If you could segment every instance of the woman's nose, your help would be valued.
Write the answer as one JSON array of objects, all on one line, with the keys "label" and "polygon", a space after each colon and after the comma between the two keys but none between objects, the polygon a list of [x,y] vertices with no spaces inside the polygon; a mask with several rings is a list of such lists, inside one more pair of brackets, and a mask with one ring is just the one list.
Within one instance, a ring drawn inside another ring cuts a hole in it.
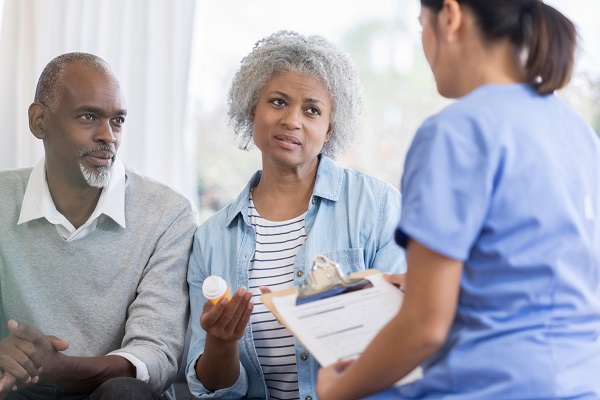
[{"label": "woman's nose", "polygon": [[286,111],[281,121],[283,125],[289,129],[296,129],[300,128],[301,124],[301,119],[302,111],[294,107],[289,107]]}]

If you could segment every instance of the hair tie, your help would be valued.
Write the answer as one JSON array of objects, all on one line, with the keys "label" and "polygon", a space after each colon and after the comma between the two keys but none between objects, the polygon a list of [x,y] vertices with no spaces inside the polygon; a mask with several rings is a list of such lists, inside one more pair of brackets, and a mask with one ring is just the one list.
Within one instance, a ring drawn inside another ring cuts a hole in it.
[{"label": "hair tie", "polygon": [[530,14],[535,7],[539,5],[538,4],[544,2],[541,0],[526,0],[522,2],[521,11],[522,14]]}]

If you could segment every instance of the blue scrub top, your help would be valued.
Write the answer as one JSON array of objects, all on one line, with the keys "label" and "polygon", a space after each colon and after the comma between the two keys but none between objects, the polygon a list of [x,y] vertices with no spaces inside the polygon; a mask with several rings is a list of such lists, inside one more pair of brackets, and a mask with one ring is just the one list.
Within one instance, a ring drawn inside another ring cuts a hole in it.
[{"label": "blue scrub top", "polygon": [[600,143],[594,131],[555,95],[541,96],[526,84],[482,86],[426,121],[418,131],[408,153],[402,182],[403,208],[395,239],[404,247],[410,237],[438,253],[465,262],[457,313],[444,347],[425,363],[423,380],[392,391],[394,396],[408,398],[481,399],[518,399],[600,398]]}]

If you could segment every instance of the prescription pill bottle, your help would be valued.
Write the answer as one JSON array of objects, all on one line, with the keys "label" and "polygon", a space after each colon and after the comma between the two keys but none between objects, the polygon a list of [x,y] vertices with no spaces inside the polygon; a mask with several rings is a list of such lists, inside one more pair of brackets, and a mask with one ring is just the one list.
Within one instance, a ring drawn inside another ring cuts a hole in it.
[{"label": "prescription pill bottle", "polygon": [[202,288],[204,296],[214,304],[217,304],[222,298],[226,298],[230,299],[229,290],[225,281],[225,280],[220,277],[215,275],[211,275],[204,280]]}]

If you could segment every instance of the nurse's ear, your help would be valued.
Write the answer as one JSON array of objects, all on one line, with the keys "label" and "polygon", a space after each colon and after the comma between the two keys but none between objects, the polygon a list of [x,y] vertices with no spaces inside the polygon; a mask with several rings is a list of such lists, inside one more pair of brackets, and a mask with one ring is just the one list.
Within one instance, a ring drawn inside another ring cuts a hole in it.
[{"label": "nurse's ear", "polygon": [[456,0],[445,0],[443,6],[442,10],[438,13],[437,17],[441,35],[446,41],[451,42],[455,41],[464,22],[465,13],[467,12],[465,8],[461,7],[460,3]]}]

